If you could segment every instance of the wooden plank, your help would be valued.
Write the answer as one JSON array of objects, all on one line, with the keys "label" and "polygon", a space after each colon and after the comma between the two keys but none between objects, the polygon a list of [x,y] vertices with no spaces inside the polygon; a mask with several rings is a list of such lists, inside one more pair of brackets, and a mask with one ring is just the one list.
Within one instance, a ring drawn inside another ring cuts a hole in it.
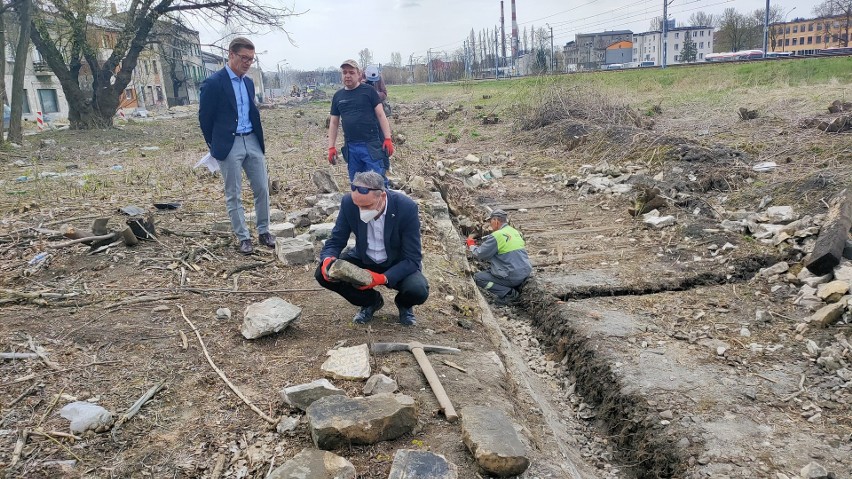
[{"label": "wooden plank", "polygon": [[840,263],[850,228],[852,224],[852,199],[845,189],[833,199],[817,239],[814,249],[805,265],[810,272],[816,275],[824,275],[829,273]]}]

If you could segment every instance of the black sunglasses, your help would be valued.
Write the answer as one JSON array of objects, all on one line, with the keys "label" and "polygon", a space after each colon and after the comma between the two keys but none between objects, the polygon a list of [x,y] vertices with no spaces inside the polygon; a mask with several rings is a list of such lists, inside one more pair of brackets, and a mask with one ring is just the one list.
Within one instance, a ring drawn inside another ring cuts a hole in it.
[{"label": "black sunglasses", "polygon": [[364,186],[361,186],[351,185],[351,191],[355,192],[356,191],[360,193],[361,194],[367,194],[371,191],[383,191],[383,189],[381,188],[372,188]]}]

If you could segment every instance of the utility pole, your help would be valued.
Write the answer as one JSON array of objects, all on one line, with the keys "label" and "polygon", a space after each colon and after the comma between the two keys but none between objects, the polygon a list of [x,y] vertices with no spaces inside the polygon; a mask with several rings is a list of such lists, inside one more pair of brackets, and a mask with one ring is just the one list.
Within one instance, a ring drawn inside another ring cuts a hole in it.
[{"label": "utility pole", "polygon": [[548,24],[550,23],[546,23],[546,26],[549,28],[550,32],[551,53],[550,70],[551,74],[554,73],[555,68],[554,65],[555,58],[554,55],[553,29],[554,28]]},{"label": "utility pole", "polygon": [[764,23],[763,42],[763,58],[766,58],[768,46],[769,25],[770,11],[770,0],[766,0],[765,15]]},{"label": "utility pole", "polygon": [[661,68],[666,68],[667,64],[667,49],[668,19],[667,8],[670,0],[664,0],[663,14],[662,25],[662,47]]}]

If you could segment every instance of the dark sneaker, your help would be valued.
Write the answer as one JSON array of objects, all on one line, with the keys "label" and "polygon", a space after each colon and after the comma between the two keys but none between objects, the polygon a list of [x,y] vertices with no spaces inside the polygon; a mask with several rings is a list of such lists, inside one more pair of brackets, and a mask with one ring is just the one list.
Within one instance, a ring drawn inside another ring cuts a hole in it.
[{"label": "dark sneaker", "polygon": [[384,305],[384,300],[380,294],[378,301],[372,305],[363,307],[360,310],[353,318],[353,322],[356,324],[365,324],[372,321],[375,312],[381,309]]},{"label": "dark sneaker", "polygon": [[275,236],[270,233],[263,233],[258,236],[259,243],[265,246],[273,248],[275,247]]},{"label": "dark sneaker", "polygon": [[399,307],[399,323],[406,326],[412,326],[416,324],[416,319],[413,312],[413,308],[405,308]]},{"label": "dark sneaker", "polygon": [[239,252],[245,255],[250,255],[254,253],[252,242],[251,240],[241,240],[239,248]]},{"label": "dark sneaker", "polygon": [[516,289],[512,289],[508,294],[501,298],[495,298],[495,304],[503,306],[511,304],[515,302],[519,299],[520,295]]}]

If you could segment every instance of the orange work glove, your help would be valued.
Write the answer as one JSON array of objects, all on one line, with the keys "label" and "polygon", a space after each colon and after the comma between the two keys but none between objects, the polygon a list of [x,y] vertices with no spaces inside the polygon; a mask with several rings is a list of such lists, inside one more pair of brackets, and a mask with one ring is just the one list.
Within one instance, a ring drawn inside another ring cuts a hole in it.
[{"label": "orange work glove", "polygon": [[476,243],[474,239],[470,237],[467,237],[465,243],[468,248],[476,246]]},{"label": "orange work glove", "polygon": [[336,259],[335,257],[327,257],[322,261],[321,272],[324,279],[329,282],[336,282],[328,276],[328,270]]},{"label": "orange work glove", "polygon": [[392,141],[390,138],[386,138],[383,143],[382,147],[389,157],[393,155],[394,151],[394,146]]},{"label": "orange work glove", "polygon": [[362,290],[372,289],[376,286],[381,285],[387,285],[387,277],[383,274],[377,273],[368,270],[372,277],[372,282],[368,285],[360,287],[357,287],[357,289]]},{"label": "orange work glove", "polygon": [[332,165],[336,165],[337,159],[337,151],[335,147],[330,147],[328,150],[328,162]]}]

